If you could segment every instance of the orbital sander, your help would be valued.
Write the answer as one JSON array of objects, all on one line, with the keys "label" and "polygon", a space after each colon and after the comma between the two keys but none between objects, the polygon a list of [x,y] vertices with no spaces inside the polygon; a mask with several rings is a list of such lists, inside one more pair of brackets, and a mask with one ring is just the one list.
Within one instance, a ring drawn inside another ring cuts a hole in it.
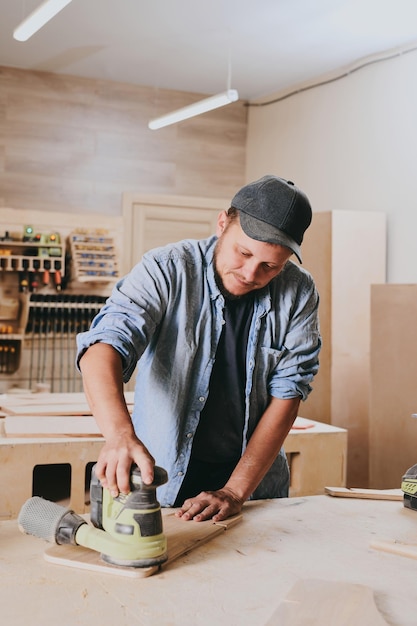
[{"label": "orbital sander", "polygon": [[93,467],[90,488],[90,496],[91,506],[90,517],[92,525],[73,511],[60,505],[37,496],[30,498],[22,507],[18,517],[18,524],[21,531],[60,545],[65,544],[79,545],[101,553],[101,558],[108,563],[119,566],[134,567],[149,567],[161,564],[167,559],[167,544],[162,525],[161,507],[156,497],[156,488],[168,481],[167,473],[162,467],[154,466],[154,481],[149,485],[143,482],[139,468],[133,464],[130,475],[130,492],[113,498],[108,489],[103,489],[95,474],[95,466]]}]

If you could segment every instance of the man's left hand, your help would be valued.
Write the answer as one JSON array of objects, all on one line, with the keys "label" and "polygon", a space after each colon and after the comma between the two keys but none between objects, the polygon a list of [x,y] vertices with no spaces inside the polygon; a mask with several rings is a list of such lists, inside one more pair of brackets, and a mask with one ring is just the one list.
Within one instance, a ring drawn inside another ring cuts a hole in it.
[{"label": "man's left hand", "polygon": [[227,518],[240,512],[244,502],[239,498],[230,489],[224,488],[216,491],[204,491],[192,498],[187,499],[176,514],[176,516],[181,518],[185,521],[191,520],[196,521],[203,521],[211,519],[215,522],[224,520]]}]

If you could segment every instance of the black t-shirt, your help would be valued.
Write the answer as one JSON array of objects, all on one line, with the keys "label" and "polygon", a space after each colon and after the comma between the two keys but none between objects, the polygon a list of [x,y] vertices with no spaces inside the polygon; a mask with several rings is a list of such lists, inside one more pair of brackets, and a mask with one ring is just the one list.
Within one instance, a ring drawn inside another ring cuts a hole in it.
[{"label": "black t-shirt", "polygon": [[182,487],[177,497],[176,505],[180,506],[185,498],[193,496],[203,490],[215,490],[225,485],[241,455],[245,408],[246,358],[248,335],[253,313],[253,295],[242,298],[225,300],[224,323],[210,380],[209,394],[194,437],[191,459]]}]

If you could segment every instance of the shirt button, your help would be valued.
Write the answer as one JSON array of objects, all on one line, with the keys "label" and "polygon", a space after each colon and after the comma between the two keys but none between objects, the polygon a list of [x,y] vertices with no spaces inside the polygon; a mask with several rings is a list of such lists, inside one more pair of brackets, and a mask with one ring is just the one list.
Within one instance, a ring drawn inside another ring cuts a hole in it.
[{"label": "shirt button", "polygon": [[204,396],[200,396],[199,399],[200,402],[204,402],[205,398]]},{"label": "shirt button", "polygon": [[179,476],[183,476],[184,474],[185,473],[181,471],[176,474]]},{"label": "shirt button", "polygon": [[189,432],[191,433],[187,433],[187,438],[192,438],[193,437],[193,433]]}]

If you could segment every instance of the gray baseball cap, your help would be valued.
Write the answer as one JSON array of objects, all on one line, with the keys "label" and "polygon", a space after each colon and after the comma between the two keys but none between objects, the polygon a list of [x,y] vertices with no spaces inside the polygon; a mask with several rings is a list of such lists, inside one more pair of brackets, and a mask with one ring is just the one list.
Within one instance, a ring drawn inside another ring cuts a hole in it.
[{"label": "gray baseball cap", "polygon": [[290,249],[302,264],[300,247],[303,240],[304,233],[311,223],[312,217],[312,210],[307,196],[292,182],[273,175],[267,175],[249,184],[238,191],[231,202],[231,206],[238,210],[242,229],[251,238],[259,241],[281,245]]}]

